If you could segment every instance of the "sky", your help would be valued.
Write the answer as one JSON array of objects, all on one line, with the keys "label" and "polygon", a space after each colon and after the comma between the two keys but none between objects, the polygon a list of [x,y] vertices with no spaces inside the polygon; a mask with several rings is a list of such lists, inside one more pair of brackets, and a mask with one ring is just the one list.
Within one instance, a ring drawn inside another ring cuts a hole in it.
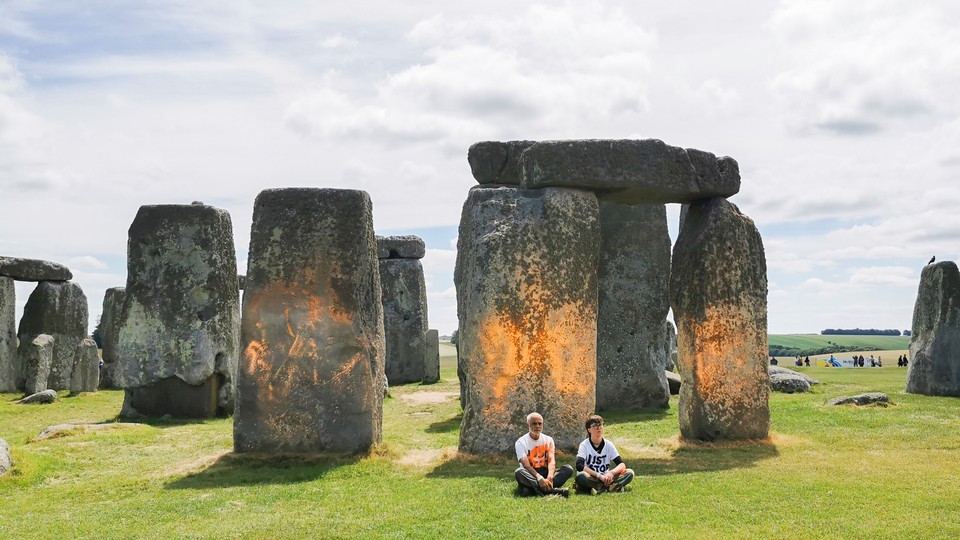
[{"label": "sky", "polygon": [[[473,181],[465,155],[470,144],[484,140],[611,138],[652,138],[737,159],[742,177],[741,191],[730,200],[754,220],[764,240],[769,273],[769,333],[813,333],[825,328],[909,328],[921,269],[930,257],[956,261],[960,247],[960,99],[960,3],[950,0],[808,0],[506,2],[383,1],[357,0],[347,3],[162,0],[77,2],[0,0],[0,255],[45,259],[66,264],[88,296],[92,327],[100,313],[104,289],[126,283],[126,232],[140,205],[204,202],[230,211],[241,273],[245,269],[254,197],[265,188],[304,186],[361,189],[371,194],[377,234],[419,234],[427,242],[425,269],[431,327],[449,335],[457,326],[453,273],[460,210]],[[23,282],[16,287],[18,311],[34,286]],[[679,208],[670,204],[671,236],[675,241]]]}]

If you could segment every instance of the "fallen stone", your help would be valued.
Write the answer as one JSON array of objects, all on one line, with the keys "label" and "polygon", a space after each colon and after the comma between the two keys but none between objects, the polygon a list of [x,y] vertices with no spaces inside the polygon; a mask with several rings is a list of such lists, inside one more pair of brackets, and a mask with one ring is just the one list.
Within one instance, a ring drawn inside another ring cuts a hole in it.
[{"label": "fallen stone", "polygon": [[24,371],[24,381],[23,388],[26,395],[32,395],[48,389],[48,383],[52,361],[55,342],[53,337],[42,333],[29,342],[21,343],[18,355]]},{"label": "fallen stone", "polygon": [[8,443],[4,439],[0,438],[0,478],[4,475],[12,468],[13,464]]},{"label": "fallen stone", "polygon": [[678,395],[680,391],[682,380],[680,375],[671,371],[665,371],[665,376],[668,382],[670,394],[673,395]]},{"label": "fallen stone", "polygon": [[921,272],[919,288],[913,315],[912,332],[909,348],[909,362],[905,392],[933,396],[960,396],[960,271],[953,261],[943,261],[926,265]]},{"label": "fallen stone", "polygon": [[770,373],[770,386],[772,390],[784,393],[803,393],[810,391],[810,383],[802,376],[798,374],[778,373]]},{"label": "fallen stone", "polygon": [[669,285],[671,246],[664,205],[624,205],[600,201],[599,208],[601,243],[597,272],[598,292],[597,341],[597,410],[615,409],[634,410],[649,408],[667,408],[669,404],[669,389],[664,373],[669,353],[661,333],[670,306]]},{"label": "fallen stone", "polygon": [[358,190],[292,188],[265,190],[258,195],[254,208],[243,310],[242,333],[243,354],[238,377],[237,404],[234,416],[234,447],[236,452],[361,452],[381,441],[384,370],[383,311],[370,195]]},{"label": "fallen stone", "polygon": [[852,404],[860,406],[876,403],[889,403],[890,401],[888,396],[884,393],[876,392],[866,393],[851,396],[841,396],[830,400],[826,402],[827,405],[834,406]]},{"label": "fallen stone", "polygon": [[694,440],[726,440],[763,439],[768,436],[770,419],[769,400],[770,383],[767,368],[767,281],[765,257],[761,237],[753,222],[731,203],[720,197],[691,202],[684,218],[674,250],[671,277],[672,306],[678,331],[678,350],[677,365],[684,381],[679,396],[679,423],[682,438]]},{"label": "fallen stone", "polygon": [[737,193],[740,187],[740,175],[736,161],[728,157],[719,158],[708,152],[669,146],[657,139],[635,140],[594,140],[566,140],[538,142],[525,150],[519,160],[523,175],[522,186],[527,188],[552,187],[570,187],[593,190],[601,200],[626,204],[684,203],[711,197],[728,197]]},{"label": "fallen stone", "polygon": [[106,431],[134,427],[141,427],[145,425],[138,423],[112,422],[111,423],[95,424],[60,424],[47,427],[34,440],[39,441],[92,432]]},{"label": "fallen stone", "polygon": [[426,346],[425,338],[428,325],[426,290],[422,266],[419,260],[403,259],[379,259],[379,268],[383,307],[386,362],[386,372],[389,385],[393,386],[422,381],[424,377]]},{"label": "fallen stone", "polygon": [[17,388],[17,339],[15,321],[15,292],[14,279],[7,277],[0,277],[0,392],[15,392]]},{"label": "fallen stone", "polygon": [[534,410],[545,416],[546,430],[553,437],[558,448],[573,449],[583,440],[583,420],[595,412],[596,395],[597,267],[600,239],[598,202],[592,192],[558,188],[531,190],[500,186],[476,186],[470,190],[461,218],[455,274],[459,322],[458,347],[465,380],[466,395],[459,445],[461,451],[480,454],[507,452],[526,429],[525,416]]},{"label": "fallen stone", "polygon": [[[112,374],[116,385],[125,389],[125,399],[132,400],[128,405],[142,414],[158,416],[173,412],[154,408],[172,401],[169,396],[153,396],[152,392],[183,391],[180,395],[204,396],[184,401],[176,416],[201,418],[213,415],[230,415],[234,404],[234,381],[239,353],[240,304],[232,223],[227,211],[198,203],[189,205],[142,205],[128,232],[128,269],[123,308],[117,324],[116,365]],[[174,377],[196,390],[182,389],[174,382],[157,383]],[[211,408],[206,398],[211,390],[216,393],[215,407]],[[185,408],[189,403],[198,406],[193,414]]]},{"label": "fallen stone", "polygon": [[71,282],[61,282],[41,281],[30,295],[24,308],[18,331],[21,348],[41,334],[47,334],[54,338],[50,372],[46,387],[55,390],[69,390],[77,344],[87,337],[88,311],[87,298],[78,284]]},{"label": "fallen stone", "polygon": [[520,157],[523,151],[535,143],[535,141],[524,141],[485,141],[474,143],[468,150],[468,161],[474,178],[481,184],[497,184],[520,185],[522,176],[519,166]]},{"label": "fallen stone", "polygon": [[118,388],[113,376],[118,357],[117,350],[120,318],[126,294],[125,287],[114,287],[106,290],[103,302],[100,323],[103,366],[100,372],[100,379],[99,388]]},{"label": "fallen stone", "polygon": [[783,374],[801,377],[811,386],[821,384],[821,382],[807,375],[782,366],[778,366],[768,365],[768,372],[771,376],[775,374]]},{"label": "fallen stone", "polygon": [[92,392],[97,391],[99,385],[100,359],[98,352],[98,347],[93,339],[88,338],[81,341],[77,346],[75,356],[75,363],[73,367],[70,388],[71,393]]},{"label": "fallen stone", "polygon": [[51,389],[46,390],[29,395],[17,401],[20,404],[48,404],[53,403],[59,399],[56,391]]},{"label": "fallen stone", "polygon": [[424,371],[422,382],[424,384],[431,384],[439,382],[440,378],[440,364],[439,341],[439,335],[437,330],[432,329],[427,331],[425,338]]},{"label": "fallen stone", "polygon": [[41,260],[0,256],[0,276],[6,276],[19,281],[31,281],[35,282],[46,281],[68,281],[72,279],[72,272],[62,264]]},{"label": "fallen stone", "polygon": [[422,259],[425,254],[425,244],[423,240],[417,236],[413,235],[407,235],[403,236],[389,236],[385,237],[381,236],[376,236],[377,248],[377,254],[379,259]]}]

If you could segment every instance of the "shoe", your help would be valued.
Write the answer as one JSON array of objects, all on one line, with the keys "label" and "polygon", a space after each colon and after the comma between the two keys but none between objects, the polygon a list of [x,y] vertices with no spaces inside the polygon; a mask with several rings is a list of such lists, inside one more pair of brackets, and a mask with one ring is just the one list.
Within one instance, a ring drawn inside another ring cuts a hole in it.
[{"label": "shoe", "polygon": [[554,488],[552,492],[552,494],[560,495],[564,498],[569,498],[569,489],[567,488]]},{"label": "shoe", "polygon": [[590,488],[589,493],[591,496],[595,496],[599,494],[598,490],[594,488]]},{"label": "shoe", "polygon": [[521,496],[526,497],[532,496],[536,494],[533,490],[525,486],[521,486],[520,490],[520,494]]},{"label": "shoe", "polygon": [[624,488],[620,485],[615,485],[611,486],[610,491],[612,493],[623,493]]}]

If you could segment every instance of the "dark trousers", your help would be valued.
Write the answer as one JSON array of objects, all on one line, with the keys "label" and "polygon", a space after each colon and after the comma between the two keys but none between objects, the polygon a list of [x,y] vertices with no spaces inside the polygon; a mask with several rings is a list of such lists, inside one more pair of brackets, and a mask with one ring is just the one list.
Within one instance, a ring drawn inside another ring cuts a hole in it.
[{"label": "dark trousers", "polygon": [[[515,476],[518,483],[521,487],[527,487],[533,490],[539,495],[546,495],[540,487],[536,477],[529,472],[528,470],[521,466],[515,472]],[[573,468],[569,465],[564,465],[555,470],[555,474],[553,480],[554,488],[560,488],[573,474]],[[536,469],[541,476],[546,477],[549,469],[545,467]]]}]

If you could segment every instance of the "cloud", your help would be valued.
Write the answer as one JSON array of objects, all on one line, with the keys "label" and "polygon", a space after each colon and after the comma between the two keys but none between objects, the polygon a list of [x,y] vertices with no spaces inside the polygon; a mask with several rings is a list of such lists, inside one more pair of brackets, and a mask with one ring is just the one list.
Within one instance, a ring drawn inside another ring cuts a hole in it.
[{"label": "cloud", "polygon": [[778,37],[788,68],[771,79],[770,84],[783,103],[787,126],[800,131],[814,128],[840,135],[874,135],[885,129],[922,123],[933,124],[941,114],[956,115],[960,109],[953,95],[960,81],[960,31],[953,22],[959,14],[957,8],[946,2],[917,4],[906,0],[883,0],[868,2],[832,2],[828,0],[784,0],[767,24],[771,33]]},{"label": "cloud", "polygon": [[72,269],[77,268],[87,270],[100,270],[107,269],[108,265],[96,258],[97,257],[89,256],[83,256],[71,257],[67,262],[68,267]]},{"label": "cloud", "polygon": [[438,15],[417,23],[407,38],[425,49],[425,62],[396,71],[380,81],[373,96],[350,93],[351,81],[336,73],[328,73],[324,81],[294,99],[285,112],[287,125],[298,133],[315,138],[345,138],[371,140],[386,145],[430,143],[465,147],[476,140],[505,135],[520,125],[532,133],[571,133],[585,121],[639,113],[647,109],[647,80],[653,75],[649,55],[657,42],[654,35],[633,21],[628,14],[591,2],[548,7],[534,4],[507,17],[479,15],[456,19]]}]

